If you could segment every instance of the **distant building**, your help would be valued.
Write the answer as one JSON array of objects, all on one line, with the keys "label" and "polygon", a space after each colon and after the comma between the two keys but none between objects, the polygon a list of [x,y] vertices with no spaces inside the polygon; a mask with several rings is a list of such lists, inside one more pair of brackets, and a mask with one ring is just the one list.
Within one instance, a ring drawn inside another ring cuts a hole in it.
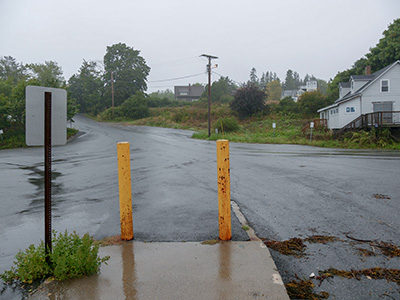
[{"label": "distant building", "polygon": [[198,85],[190,85],[190,84],[187,86],[175,86],[174,89],[174,95],[176,100],[187,101],[197,101],[200,97],[202,94],[204,90],[204,86]]},{"label": "distant building", "polygon": [[291,97],[295,103],[296,102],[297,102],[299,97],[305,92],[308,92],[317,91],[318,83],[316,80],[306,81],[306,85],[302,86],[301,86],[296,90],[283,90],[281,95],[281,99],[283,99],[287,97]]}]

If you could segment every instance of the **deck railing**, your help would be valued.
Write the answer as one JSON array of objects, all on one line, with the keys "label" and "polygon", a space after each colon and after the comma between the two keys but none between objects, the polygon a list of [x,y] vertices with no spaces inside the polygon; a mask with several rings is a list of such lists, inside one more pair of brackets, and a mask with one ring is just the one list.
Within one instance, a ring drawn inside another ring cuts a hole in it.
[{"label": "deck railing", "polygon": [[400,111],[389,111],[385,112],[375,112],[362,115],[358,117],[346,125],[335,133],[335,136],[338,137],[346,131],[348,130],[365,129],[371,128],[373,127],[377,128],[382,127],[396,127],[400,126]]}]

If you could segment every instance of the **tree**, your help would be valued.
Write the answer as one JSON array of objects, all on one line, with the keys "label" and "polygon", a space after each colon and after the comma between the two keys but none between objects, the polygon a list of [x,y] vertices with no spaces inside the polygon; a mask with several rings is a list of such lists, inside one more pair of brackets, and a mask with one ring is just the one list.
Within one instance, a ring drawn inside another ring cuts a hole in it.
[{"label": "tree", "polygon": [[254,84],[249,83],[238,89],[234,95],[234,98],[230,105],[231,109],[237,113],[241,119],[249,117],[255,113],[261,111],[265,108],[265,101],[266,97],[265,93],[261,90]]},{"label": "tree", "polygon": [[287,90],[294,90],[298,89],[301,84],[301,81],[298,73],[293,71],[289,69],[286,74],[285,81],[283,84],[284,89]]},{"label": "tree", "polygon": [[18,81],[26,79],[26,71],[23,65],[19,63],[16,62],[15,58],[14,58],[10,56],[5,56],[0,59],[0,78],[6,80],[10,80],[13,84],[17,84],[19,82]]},{"label": "tree", "polygon": [[280,82],[277,80],[273,80],[275,81],[270,81],[266,86],[267,96],[268,94],[268,100],[279,101],[281,97],[282,92],[282,88]]},{"label": "tree", "polygon": [[257,75],[256,74],[257,72],[255,68],[253,67],[251,70],[250,74],[250,78],[249,83],[259,86],[259,80]]},{"label": "tree", "polygon": [[349,81],[351,75],[360,75],[365,74],[365,66],[371,66],[371,72],[375,72],[391,64],[400,59],[400,19],[396,19],[383,33],[383,37],[375,47],[371,48],[369,53],[355,62],[351,68],[338,73],[328,85],[327,89],[327,93],[329,101],[332,102],[337,99],[339,94],[338,87],[339,83]]},{"label": "tree", "polygon": [[163,91],[158,90],[157,92],[154,92],[149,95],[150,97],[159,98],[166,98],[170,100],[174,100],[175,99],[174,92],[173,92],[169,89],[167,89]]},{"label": "tree", "polygon": [[335,100],[339,98],[339,91],[338,87],[339,83],[349,81],[351,75],[355,75],[354,74],[352,69],[349,69],[338,73],[332,81],[328,84],[327,93],[327,97],[329,101],[329,103],[333,103]]},{"label": "tree", "polygon": [[111,100],[111,72],[113,72],[114,86],[114,100],[115,106],[121,105],[125,100],[139,92],[143,92],[148,89],[146,81],[150,71],[150,67],[146,63],[144,58],[139,55],[140,51],[121,43],[108,47],[104,59],[104,66],[105,70],[104,79],[106,83],[106,88],[105,97]]},{"label": "tree", "polygon": [[[211,102],[214,103],[225,103],[230,102],[233,98],[232,96],[235,91],[238,88],[228,76],[225,77],[221,76],[218,81],[214,81],[211,86]],[[202,101],[208,101],[208,86],[207,84],[200,98],[201,100]]]},{"label": "tree", "polygon": [[279,112],[286,114],[291,114],[300,112],[299,111],[298,104],[290,97],[287,97],[279,101]]},{"label": "tree", "polygon": [[266,90],[267,86],[268,83],[272,81],[277,81],[281,82],[279,78],[276,73],[271,72],[267,71],[268,72],[262,73],[262,74],[259,85],[261,89]]},{"label": "tree", "polygon": [[96,114],[105,109],[106,107],[105,99],[102,97],[103,91],[102,73],[97,63],[93,61],[84,61],[78,73],[74,75],[69,79],[69,83],[68,90],[70,94],[71,98],[76,99],[77,104],[79,104],[81,111]]},{"label": "tree", "polygon": [[383,37],[375,47],[370,48],[370,52],[366,54],[368,60],[367,62],[371,67],[372,72],[375,72],[384,67],[391,64],[400,59],[400,19],[396,19],[393,23],[388,26],[388,29],[383,32]]},{"label": "tree", "polygon": [[49,87],[59,88],[65,85],[65,81],[62,75],[63,73],[61,68],[56,62],[52,61],[47,61],[43,64],[29,64],[25,66],[30,72],[30,77],[35,79],[38,81],[38,85],[42,86]]},{"label": "tree", "polygon": [[316,116],[317,114],[317,110],[324,107],[328,105],[328,101],[326,97],[322,93],[318,91],[313,91],[315,92],[306,92],[302,94],[299,98],[298,103],[299,109],[300,107],[300,112],[306,116]]}]

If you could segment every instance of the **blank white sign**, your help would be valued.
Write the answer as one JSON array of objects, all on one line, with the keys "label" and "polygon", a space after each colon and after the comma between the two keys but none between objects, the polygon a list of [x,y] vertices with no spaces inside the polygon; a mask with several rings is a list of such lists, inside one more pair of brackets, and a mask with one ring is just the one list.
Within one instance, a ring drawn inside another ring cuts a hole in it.
[{"label": "blank white sign", "polygon": [[52,145],[66,145],[67,113],[67,92],[63,89],[52,88],[37,86],[26,86],[26,144],[29,146],[44,146],[45,102],[45,92],[50,92],[52,95],[51,116],[52,115],[51,123],[52,137],[51,135]]}]

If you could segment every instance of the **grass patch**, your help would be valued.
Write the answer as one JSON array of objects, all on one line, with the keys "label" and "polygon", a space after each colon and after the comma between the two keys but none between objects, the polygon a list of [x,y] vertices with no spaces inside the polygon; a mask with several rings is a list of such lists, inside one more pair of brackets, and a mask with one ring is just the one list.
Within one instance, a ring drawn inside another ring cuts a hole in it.
[{"label": "grass patch", "polygon": [[25,142],[25,135],[23,134],[18,134],[20,135],[9,136],[11,137],[4,136],[2,141],[1,139],[0,142],[0,150],[5,149],[24,148],[28,147],[27,146]]},{"label": "grass patch", "polygon": [[[7,149],[23,148],[27,148],[28,147],[25,142],[25,135],[24,133],[20,133],[15,135],[9,136],[6,134],[4,134],[3,139],[0,139],[0,150]],[[79,132],[79,130],[72,128],[67,128],[67,139]]]},{"label": "grass patch", "polygon": [[67,128],[67,139],[73,136],[79,132],[80,131],[74,128]]},{"label": "grass patch", "polygon": [[242,229],[246,231],[250,230],[250,227],[246,225],[244,225],[243,224]]}]

